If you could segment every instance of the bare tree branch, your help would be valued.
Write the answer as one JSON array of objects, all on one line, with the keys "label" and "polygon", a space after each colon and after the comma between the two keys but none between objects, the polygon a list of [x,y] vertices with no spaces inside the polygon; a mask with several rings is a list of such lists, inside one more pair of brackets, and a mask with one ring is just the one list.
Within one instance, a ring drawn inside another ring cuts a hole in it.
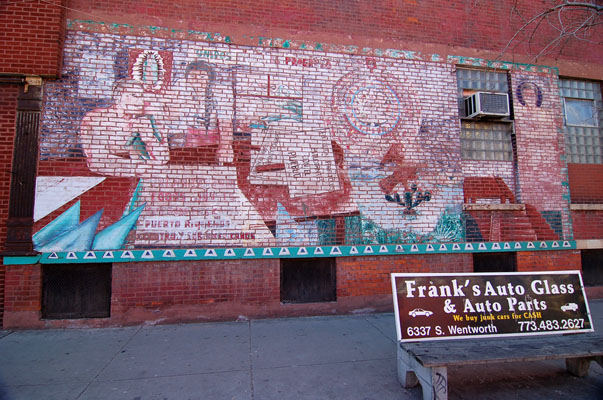
[{"label": "bare tree branch", "polygon": [[[543,10],[533,17],[526,17],[522,14],[519,0],[514,0],[511,8],[510,19],[519,18],[523,25],[514,33],[496,59],[501,59],[506,52],[511,48],[515,49],[522,44],[526,45],[529,54],[537,53],[531,60],[534,61],[546,54],[550,54],[556,49],[560,54],[571,40],[575,40],[601,44],[601,43],[590,39],[592,30],[603,22],[603,6],[585,1],[561,0],[556,4]],[[556,32],[552,37],[543,32]],[[540,47],[539,51],[535,50]]]}]

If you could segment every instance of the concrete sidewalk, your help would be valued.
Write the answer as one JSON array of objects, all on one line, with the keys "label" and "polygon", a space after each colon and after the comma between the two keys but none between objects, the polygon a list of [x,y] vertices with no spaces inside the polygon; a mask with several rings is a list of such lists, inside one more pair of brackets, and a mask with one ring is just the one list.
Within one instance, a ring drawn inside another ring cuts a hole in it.
[{"label": "concrete sidewalk", "polygon": [[[262,400],[311,399],[374,399],[421,399],[420,387],[409,390],[400,387],[396,377],[396,352],[394,314],[362,315],[300,318],[101,329],[24,331],[0,331],[0,399],[229,399]],[[563,360],[554,361],[449,368],[450,399],[603,399],[603,368],[592,362],[588,378],[577,378],[566,373]],[[594,327],[603,338],[603,300],[590,301]]]}]

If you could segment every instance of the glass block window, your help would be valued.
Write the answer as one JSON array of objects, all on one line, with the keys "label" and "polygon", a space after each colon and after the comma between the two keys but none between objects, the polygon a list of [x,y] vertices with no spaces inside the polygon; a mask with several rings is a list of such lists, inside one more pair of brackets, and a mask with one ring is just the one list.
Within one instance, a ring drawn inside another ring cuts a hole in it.
[{"label": "glass block window", "polygon": [[461,138],[461,150],[463,159],[474,160],[503,161],[512,161],[513,157],[513,152],[511,134],[511,129],[512,125],[508,123],[492,122],[484,122],[462,121]]},{"label": "glass block window", "polygon": [[598,82],[567,79],[560,79],[561,93],[563,97],[567,162],[571,163],[592,164],[603,164],[603,106],[600,83]]},{"label": "glass block window", "polygon": [[[502,122],[498,120],[475,120],[463,119],[461,123],[461,140],[462,158],[468,160],[505,161],[513,161],[512,133],[513,126],[511,121]],[[459,108],[459,115],[466,116],[463,98],[475,92],[483,91],[502,93],[508,93],[508,82],[507,73],[484,70],[457,69],[457,77]]]},{"label": "glass block window", "polygon": [[459,90],[468,89],[478,91],[486,91],[506,93],[508,92],[507,74],[503,73],[484,70],[457,69],[457,79]]}]

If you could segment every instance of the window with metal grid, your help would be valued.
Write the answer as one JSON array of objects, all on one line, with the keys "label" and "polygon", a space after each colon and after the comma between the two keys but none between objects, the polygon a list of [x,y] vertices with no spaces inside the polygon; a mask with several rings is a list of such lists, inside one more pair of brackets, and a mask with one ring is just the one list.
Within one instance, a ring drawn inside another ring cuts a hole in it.
[{"label": "window with metal grid", "polygon": [[560,79],[560,85],[563,98],[565,129],[566,154],[568,162],[582,164],[603,164],[603,106],[600,83],[599,82],[568,79]]}]

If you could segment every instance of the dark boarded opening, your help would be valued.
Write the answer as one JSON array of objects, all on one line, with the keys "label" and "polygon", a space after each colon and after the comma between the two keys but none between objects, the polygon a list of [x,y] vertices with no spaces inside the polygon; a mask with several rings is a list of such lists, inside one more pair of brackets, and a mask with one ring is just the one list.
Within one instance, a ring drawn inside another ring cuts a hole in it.
[{"label": "dark boarded opening", "polygon": [[100,264],[59,264],[55,265],[49,264],[43,266],[43,285],[42,318],[47,319],[105,318],[110,316],[111,284],[111,264],[107,263]]},{"label": "dark boarded opening", "polygon": [[336,264],[334,258],[311,258],[309,259],[281,259],[280,275],[281,277],[280,294],[281,302],[286,303],[300,303],[336,301]]},{"label": "dark boarded opening", "polygon": [[517,268],[516,253],[512,252],[502,252],[498,253],[473,253],[473,262],[474,272],[516,272]]},{"label": "dark boarded opening", "polygon": [[581,259],[583,282],[585,286],[603,286],[603,249],[594,249],[590,250],[581,250]]}]

